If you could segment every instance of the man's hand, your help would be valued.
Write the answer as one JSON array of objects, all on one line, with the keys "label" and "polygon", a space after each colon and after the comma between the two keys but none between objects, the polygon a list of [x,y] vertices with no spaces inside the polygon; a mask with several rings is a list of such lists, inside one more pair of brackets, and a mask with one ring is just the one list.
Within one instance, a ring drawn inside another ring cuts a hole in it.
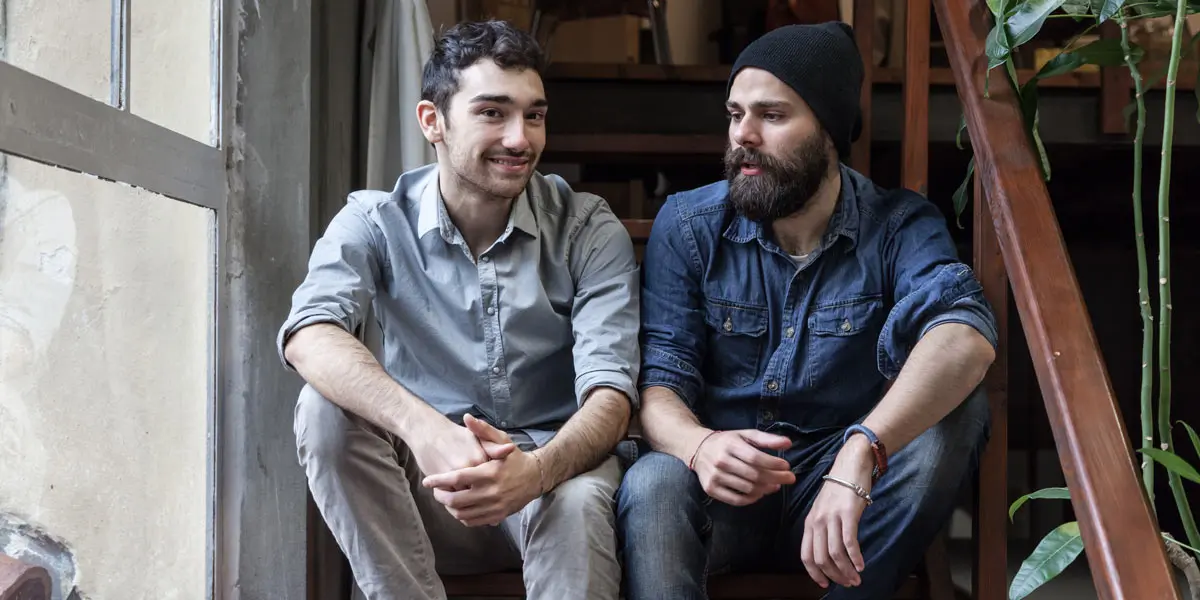
[{"label": "man's hand", "polygon": [[410,446],[419,468],[424,475],[439,475],[485,464],[490,460],[502,459],[510,454],[517,448],[505,435],[500,442],[480,439],[470,428],[472,423],[483,424],[470,415],[465,415],[464,420],[468,427],[459,426],[443,418],[430,425],[429,434],[420,437],[418,441]]},{"label": "man's hand", "polygon": [[[830,579],[843,586],[852,587],[862,584],[860,574],[865,566],[857,538],[858,526],[867,502],[852,490],[836,483],[825,481],[806,518],[802,543],[801,558],[806,569],[814,581],[823,588],[828,587]],[[871,476],[874,466],[874,460],[867,438],[854,434],[838,454],[830,471],[829,475],[860,485],[869,492],[871,488]]]},{"label": "man's hand", "polygon": [[712,498],[734,506],[743,506],[752,504],[768,494],[778,491],[781,485],[795,483],[795,476],[786,460],[763,452],[759,448],[782,450],[789,448],[792,441],[788,438],[752,429],[717,432],[702,441],[696,451],[693,465],[705,492]]},{"label": "man's hand", "polygon": [[[483,464],[427,477],[423,481],[423,485],[434,490],[433,495],[458,520],[468,526],[495,525],[541,495],[541,471],[536,458],[529,453],[517,450],[506,434],[483,422],[468,416],[464,420],[469,430],[488,449],[488,455],[493,459]],[[503,457],[494,455],[492,449],[505,449]]]}]

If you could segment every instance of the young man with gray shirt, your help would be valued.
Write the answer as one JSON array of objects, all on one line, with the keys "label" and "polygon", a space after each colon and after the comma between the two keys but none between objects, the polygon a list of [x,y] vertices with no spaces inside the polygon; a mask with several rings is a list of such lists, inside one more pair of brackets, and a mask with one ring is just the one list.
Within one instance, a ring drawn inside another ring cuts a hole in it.
[{"label": "young man with gray shirt", "polygon": [[[534,172],[545,142],[547,103],[540,73],[544,57],[531,37],[503,22],[457,24],[439,39],[424,69],[422,99],[415,112],[426,138],[436,149],[437,163],[402,174],[393,192],[355,192],[314,247],[307,276],[294,294],[291,313],[278,335],[281,358],[307,381],[294,412],[298,451],[317,505],[350,562],[358,585],[369,599],[446,598],[439,574],[465,574],[522,568],[529,599],[617,598],[620,580],[614,537],[613,497],[622,473],[612,450],[623,437],[637,399],[639,310],[638,271],[631,239],[602,199],[573,192],[562,179]],[[357,340],[369,305],[384,335],[382,364]]]}]

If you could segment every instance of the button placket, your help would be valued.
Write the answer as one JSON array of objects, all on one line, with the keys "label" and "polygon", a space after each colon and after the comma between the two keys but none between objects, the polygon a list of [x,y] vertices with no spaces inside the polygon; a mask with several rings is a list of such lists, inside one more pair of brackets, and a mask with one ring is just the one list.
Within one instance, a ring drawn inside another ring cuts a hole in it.
[{"label": "button placket", "polygon": [[505,364],[501,323],[498,315],[499,289],[495,265],[490,255],[485,254],[476,262],[481,295],[480,301],[485,305],[484,311],[487,316],[483,319],[486,348],[486,364],[491,365],[488,369],[493,408],[495,415],[503,421],[510,417],[511,403],[511,391],[505,375]]}]

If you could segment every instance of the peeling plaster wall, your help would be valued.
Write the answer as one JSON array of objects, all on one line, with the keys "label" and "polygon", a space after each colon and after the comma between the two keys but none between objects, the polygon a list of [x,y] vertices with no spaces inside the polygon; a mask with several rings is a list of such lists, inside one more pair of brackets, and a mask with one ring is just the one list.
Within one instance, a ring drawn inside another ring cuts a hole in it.
[{"label": "peeling plaster wall", "polygon": [[[213,262],[213,213],[121,184],[9,157],[0,173],[0,551],[49,566],[55,575],[55,598],[82,597],[98,600],[206,598],[207,417]],[[132,42],[133,112],[207,143],[211,137],[209,0],[156,0],[133,3]],[[6,29],[4,52],[7,61],[101,101],[109,100],[110,0],[9,0],[0,2]]]},{"label": "peeling plaster wall", "polygon": [[230,316],[224,378],[226,418],[221,423],[226,442],[223,459],[225,488],[220,499],[222,541],[218,569],[218,598],[252,600],[305,599],[306,559],[306,481],[297,459],[291,416],[303,381],[282,367],[275,351],[275,335],[288,313],[292,292],[304,277],[311,242],[310,231],[314,217],[311,193],[312,129],[311,81],[313,8],[310,0],[239,1],[240,40],[237,54],[238,106],[236,111],[228,230]]}]

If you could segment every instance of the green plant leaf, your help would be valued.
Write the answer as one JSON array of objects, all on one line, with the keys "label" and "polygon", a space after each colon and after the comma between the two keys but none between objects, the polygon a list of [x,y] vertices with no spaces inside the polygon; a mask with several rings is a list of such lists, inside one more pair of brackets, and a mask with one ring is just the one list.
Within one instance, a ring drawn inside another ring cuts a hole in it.
[{"label": "green plant leaf", "polygon": [[1200,437],[1194,429],[1182,420],[1181,420],[1176,422],[1183,426],[1186,430],[1191,440],[1197,456],[1200,456]]},{"label": "green plant leaf", "polygon": [[997,21],[1003,21],[1002,15],[1007,14],[1008,6],[1012,0],[987,0],[987,4],[993,15]]},{"label": "green plant leaf", "polygon": [[956,136],[956,145],[957,149],[962,150],[964,149],[963,142],[963,133],[967,131],[967,124],[965,112],[960,116],[960,120]]},{"label": "green plant leaf", "polygon": [[1091,14],[1093,1],[1091,0],[1067,0],[1062,7],[1063,11],[1074,16],[1085,16]]},{"label": "green plant leaf", "polygon": [[1021,600],[1038,588],[1064,571],[1082,552],[1084,547],[1077,522],[1069,522],[1061,525],[1045,536],[1022,564],[1009,589],[1009,600]]},{"label": "green plant leaf", "polygon": [[994,68],[1003,64],[1008,57],[1011,51],[1006,31],[1001,22],[990,31],[986,40],[985,50],[989,60],[988,66],[989,70]]},{"label": "green plant leaf", "polygon": [[[1079,57],[1083,63],[1109,67],[1126,65],[1124,50],[1119,39],[1109,38],[1111,39],[1101,39],[1074,50],[1070,53]],[[1130,59],[1136,64],[1140,62],[1144,56],[1144,49],[1136,44],[1130,44]]]},{"label": "green plant leaf", "polygon": [[1012,503],[1009,509],[1009,513],[1010,521],[1012,521],[1017,510],[1025,503],[1029,500],[1036,499],[1051,499],[1070,500],[1069,489],[1065,487],[1053,487],[1051,488],[1045,488],[1022,496]]},{"label": "green plant leaf", "polygon": [[1125,0],[1103,0],[1099,13],[1099,22],[1102,23],[1112,17],[1122,8],[1125,3]]},{"label": "green plant leaf", "polygon": [[1017,47],[1033,38],[1040,30],[1049,14],[1063,5],[1066,0],[1025,0],[1017,5],[1011,16],[1007,18],[1006,22],[1009,39],[1010,48]]},{"label": "green plant leaf", "polygon": [[973,155],[968,164],[967,170],[964,179],[956,190],[953,195],[953,205],[958,227],[962,230],[962,226],[960,218],[970,198],[970,189],[975,169],[975,159]]},{"label": "green plant leaf", "polygon": [[1200,484],[1200,473],[1183,459],[1171,452],[1159,449],[1151,448],[1138,449],[1138,451],[1146,454],[1170,471],[1184,478]]}]

